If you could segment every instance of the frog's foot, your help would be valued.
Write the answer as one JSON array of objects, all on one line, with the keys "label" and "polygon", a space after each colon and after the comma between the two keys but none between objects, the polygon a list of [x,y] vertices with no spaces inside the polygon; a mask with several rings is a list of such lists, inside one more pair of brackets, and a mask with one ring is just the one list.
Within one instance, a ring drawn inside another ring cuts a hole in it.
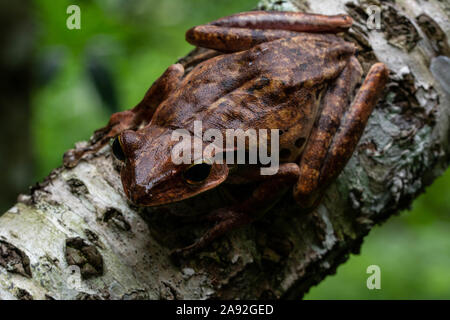
[{"label": "frog's foot", "polygon": [[361,68],[357,60],[353,57],[336,81],[333,88],[329,90],[324,98],[322,113],[313,130],[306,146],[300,162],[300,177],[294,189],[294,197],[302,208],[313,208],[319,202],[324,189],[334,180],[344,167],[352,155],[363,132],[368,119],[383,91],[388,78],[388,70],[383,63],[378,63],[372,66],[366,77],[353,102],[347,110],[349,95],[357,84],[356,78],[360,77]]},{"label": "frog's foot", "polygon": [[89,146],[83,148],[71,149],[64,154],[63,161],[65,167],[71,168],[75,166],[85,155],[95,153],[108,143],[111,139],[115,137],[125,130],[136,130],[145,125],[149,122],[160,103],[166,99],[170,93],[177,87],[179,82],[184,74],[184,67],[180,64],[174,64],[167,69],[160,78],[155,81],[149,89],[140,103],[132,109],[121,112],[115,113],[111,116],[107,126],[96,131],[91,139]]},{"label": "frog's foot", "polygon": [[175,250],[171,255],[177,258],[185,258],[194,253],[204,248],[217,238],[231,230],[243,226],[252,222],[273,206],[286,189],[292,187],[299,178],[299,168],[297,164],[291,163],[280,164],[278,171],[275,175],[260,176],[261,182],[248,199],[238,205],[227,208],[217,209],[202,219],[217,223],[211,228],[204,235],[193,244],[184,248]]},{"label": "frog's foot", "polygon": [[175,258],[186,258],[208,246],[211,242],[229,231],[252,222],[253,220],[252,216],[246,213],[237,211],[231,208],[222,208],[211,213],[208,220],[219,221],[199,239],[194,243],[186,247],[174,250],[171,255]]},{"label": "frog's foot", "polygon": [[335,33],[344,31],[351,27],[353,21],[351,17],[347,15],[339,15],[331,16],[293,12],[274,12],[254,11],[241,13],[219,19],[208,24],[195,27],[187,31],[186,36],[186,40],[190,43],[196,46],[218,50],[224,52],[232,52],[246,50],[260,43],[302,35],[308,37],[303,33],[316,33],[316,37],[321,38],[320,33]]}]

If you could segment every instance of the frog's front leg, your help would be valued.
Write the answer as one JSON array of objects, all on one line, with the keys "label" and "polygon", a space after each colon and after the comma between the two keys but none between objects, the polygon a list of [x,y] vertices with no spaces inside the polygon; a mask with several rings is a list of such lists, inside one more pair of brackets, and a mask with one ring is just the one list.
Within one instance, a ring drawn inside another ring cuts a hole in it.
[{"label": "frog's front leg", "polygon": [[[306,41],[310,38],[317,39],[323,39],[322,33],[335,33],[344,31],[351,27],[353,21],[351,17],[347,15],[340,15],[330,16],[315,14],[311,14],[296,12],[276,12],[254,11],[241,13],[219,19],[208,24],[195,27],[187,31],[186,36],[186,40],[190,43],[196,46],[218,50],[224,52],[233,52],[247,50],[258,44],[283,38],[288,38],[296,36],[304,36]],[[318,33],[315,35],[309,35],[303,33]]]},{"label": "frog's front leg", "polygon": [[175,250],[172,254],[176,257],[185,257],[202,249],[212,242],[215,239],[233,229],[250,223],[259,217],[272,206],[287,189],[292,187],[299,178],[299,168],[297,164],[293,163],[286,163],[280,165],[278,172],[274,175],[270,176],[253,175],[249,173],[249,176],[256,176],[261,182],[248,199],[237,205],[232,206],[228,208],[222,208],[211,213],[205,217],[205,220],[216,222],[216,225],[210,229],[198,240],[190,246],[180,249]]},{"label": "frog's front leg", "polygon": [[389,71],[383,63],[378,63],[372,66],[367,75],[353,102],[347,110],[349,94],[356,85],[358,76],[362,72],[358,62],[354,56],[324,98],[324,103],[322,112],[313,130],[300,160],[300,177],[294,189],[294,196],[299,205],[305,208],[311,208],[317,205],[323,191],[336,177],[342,170],[353,153],[366,125],[368,119],[377,101],[380,97],[387,81]]},{"label": "frog's front leg", "polygon": [[96,152],[109,142],[110,139],[116,136],[120,133],[128,129],[135,130],[150,121],[156,109],[168,96],[176,87],[184,74],[184,67],[180,64],[174,64],[167,69],[160,78],[155,81],[146,93],[144,97],[139,104],[132,109],[121,112],[114,113],[105,127],[95,131],[90,145],[84,148],[78,149],[74,149],[67,151],[64,155],[63,162],[66,167],[74,167],[85,154]]}]

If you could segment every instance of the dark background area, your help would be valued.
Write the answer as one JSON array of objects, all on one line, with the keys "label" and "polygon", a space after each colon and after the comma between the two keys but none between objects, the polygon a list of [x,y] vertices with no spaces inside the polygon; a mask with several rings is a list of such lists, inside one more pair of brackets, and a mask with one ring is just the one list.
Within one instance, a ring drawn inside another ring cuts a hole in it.
[{"label": "dark background area", "polygon": [[[133,107],[143,96],[150,85],[167,67],[193,48],[183,39],[187,28],[233,13],[255,9],[256,0],[104,0],[80,1],[20,0],[12,1],[0,0],[0,24],[2,32],[0,36],[0,166],[0,213],[14,204],[20,192],[26,193],[29,186],[43,179],[54,168],[62,165],[62,154],[77,141],[88,139],[92,132],[106,123],[111,113]],[[435,182],[425,194],[416,199],[411,210],[391,219],[381,227],[376,227],[366,239],[360,255],[352,257],[338,269],[337,275],[329,277],[309,293],[306,298],[351,299],[409,299],[450,298],[450,170]],[[366,286],[366,267],[374,264],[381,267],[381,290],[368,290]],[[70,30],[66,27],[67,7],[76,3],[81,9],[81,30]]]}]

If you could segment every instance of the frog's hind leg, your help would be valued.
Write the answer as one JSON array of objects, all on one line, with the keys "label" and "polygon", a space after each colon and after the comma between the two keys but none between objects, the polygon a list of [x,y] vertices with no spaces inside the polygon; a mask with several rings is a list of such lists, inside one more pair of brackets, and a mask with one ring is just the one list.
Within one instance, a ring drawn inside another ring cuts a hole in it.
[{"label": "frog's hind leg", "polygon": [[283,38],[287,38],[297,36],[301,33],[335,33],[347,30],[352,25],[353,21],[351,17],[347,15],[339,15],[331,16],[293,12],[274,12],[254,11],[237,14],[219,19],[208,24],[195,27],[187,31],[186,36],[186,40],[190,43],[196,46],[218,50],[224,52],[233,52],[246,50],[258,44]]},{"label": "frog's hind leg", "polygon": [[307,145],[300,161],[300,177],[294,189],[294,196],[301,207],[308,208],[314,207],[318,202],[323,191],[336,177],[344,167],[351,156],[363,132],[368,119],[377,101],[380,97],[387,81],[389,71],[383,63],[378,63],[372,66],[350,107],[346,110],[347,103],[351,93],[357,84],[357,78],[361,76],[361,68],[357,60],[353,57],[324,98],[323,110],[312,132]]},{"label": "frog's hind leg", "polygon": [[67,151],[64,155],[63,162],[66,167],[74,167],[84,155],[95,152],[99,150],[108,143],[110,139],[116,136],[123,131],[130,129],[135,130],[144,125],[152,118],[153,114],[161,102],[167,98],[170,92],[174,90],[177,86],[184,73],[184,67],[180,64],[174,64],[167,69],[160,78],[155,81],[149,89],[140,103],[132,109],[121,112],[114,113],[105,127],[94,132],[90,145],[84,148],[74,149]]},{"label": "frog's hind leg", "polygon": [[271,208],[285,191],[293,186],[299,177],[299,168],[297,164],[293,163],[280,164],[277,174],[270,176],[260,176],[260,168],[256,168],[258,172],[249,173],[249,177],[251,176],[256,177],[260,183],[255,189],[250,197],[244,201],[228,208],[224,208],[214,211],[202,219],[207,221],[216,222],[214,226],[206,232],[203,236],[190,246],[173,251],[173,256],[178,257],[185,257],[205,247],[217,238],[231,230],[250,223],[262,215],[266,211]]},{"label": "frog's hind leg", "polygon": [[300,178],[295,188],[294,193],[298,201],[302,206],[307,207],[311,206],[308,196],[318,188],[320,169],[333,138],[340,124],[341,119],[349,106],[352,93],[361,79],[362,73],[362,69],[356,58],[352,57],[337,79],[332,83],[324,95],[322,99],[320,114],[314,126],[310,136],[302,154],[300,162]]},{"label": "frog's hind leg", "polygon": [[297,12],[258,11],[252,11],[248,12],[244,12],[221,18],[210,23],[212,25],[226,27],[236,27],[254,29],[270,29],[287,30],[299,32],[335,33],[344,31],[351,27],[353,22],[352,18],[347,15],[326,15]]}]

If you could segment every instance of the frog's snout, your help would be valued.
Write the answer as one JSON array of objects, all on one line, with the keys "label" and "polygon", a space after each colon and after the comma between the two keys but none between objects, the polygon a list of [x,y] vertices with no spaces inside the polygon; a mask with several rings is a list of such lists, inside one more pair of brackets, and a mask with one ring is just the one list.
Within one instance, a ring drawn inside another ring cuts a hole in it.
[{"label": "frog's snout", "polygon": [[134,205],[141,206],[156,206],[164,204],[169,202],[173,202],[174,200],[169,198],[163,197],[156,192],[151,192],[145,191],[137,186],[136,188],[131,188],[127,190],[127,197]]},{"label": "frog's snout", "polygon": [[127,197],[134,205],[143,206],[147,205],[147,203],[151,202],[153,197],[151,192],[146,191],[142,186],[137,185],[133,184],[126,187],[125,192]]},{"label": "frog's snout", "polygon": [[167,202],[172,202],[177,196],[177,183],[171,180],[170,172],[165,174],[161,174],[149,180],[148,174],[146,177],[135,177],[127,173],[122,174],[122,182],[126,196],[134,204],[140,206],[154,206],[163,204]]}]

